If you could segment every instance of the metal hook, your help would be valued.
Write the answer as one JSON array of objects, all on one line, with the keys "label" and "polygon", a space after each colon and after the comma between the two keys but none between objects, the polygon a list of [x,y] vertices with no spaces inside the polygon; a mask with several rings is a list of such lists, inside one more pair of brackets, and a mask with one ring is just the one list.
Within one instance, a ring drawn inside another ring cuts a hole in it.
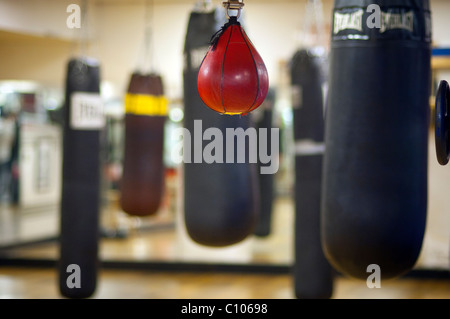
[{"label": "metal hook", "polygon": [[226,11],[227,18],[231,18],[231,16],[229,14],[229,10],[237,10],[236,20],[237,19],[240,17],[241,10],[244,5],[243,0],[242,1],[242,2],[238,0],[227,0],[229,1],[225,1],[221,4],[225,7]]}]

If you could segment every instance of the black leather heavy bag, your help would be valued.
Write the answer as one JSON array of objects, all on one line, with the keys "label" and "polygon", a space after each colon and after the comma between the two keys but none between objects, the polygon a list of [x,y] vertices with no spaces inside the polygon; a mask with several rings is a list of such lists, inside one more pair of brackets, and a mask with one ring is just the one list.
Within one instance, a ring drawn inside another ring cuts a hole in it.
[{"label": "black leather heavy bag", "polygon": [[145,216],[156,214],[160,207],[164,191],[165,181],[165,169],[163,161],[164,139],[164,130],[167,111],[167,101],[163,94],[163,85],[161,77],[155,74],[142,74],[135,72],[131,77],[125,100],[125,147],[123,165],[123,172],[121,180],[121,192],[120,203],[123,210],[130,215]]},{"label": "black leather heavy bag", "polygon": [[[260,237],[266,237],[270,235],[272,230],[272,215],[274,204],[274,199],[275,195],[274,184],[275,183],[274,174],[262,174],[258,171],[257,175],[258,179],[259,194],[260,202],[258,206],[259,208],[258,219],[255,228],[254,235]],[[258,130],[262,129],[267,130],[267,150],[268,154],[272,154],[272,135],[271,130],[273,127],[273,111],[275,100],[275,91],[270,88],[266,97],[266,98],[260,107],[252,112],[254,122],[255,126]],[[258,161],[258,169],[265,165],[259,161]]]},{"label": "black leather heavy bag", "polygon": [[310,50],[303,49],[296,52],[291,61],[291,70],[292,97],[294,120],[295,163],[295,260],[293,267],[295,294],[297,298],[306,299],[331,298],[333,288],[332,269],[325,257],[322,250],[320,232],[320,213],[322,174],[322,163],[324,151],[324,96],[323,91],[327,78],[327,62],[325,57]]},{"label": "black leather heavy bag", "polygon": [[[322,222],[323,249],[332,266],[344,274],[365,280],[373,271],[368,272],[367,267],[372,264],[379,265],[382,278],[394,278],[406,273],[413,267],[421,250],[426,221],[427,197],[427,154],[430,83],[430,15],[428,1],[410,0],[369,1],[341,0],[335,2],[330,61],[329,93],[326,120],[326,151],[324,161],[324,181],[322,199]],[[380,24],[374,26],[370,17],[374,12],[367,12],[368,4],[376,4],[381,7]]]},{"label": "black leather heavy bag", "polygon": [[100,200],[101,172],[101,132],[104,126],[103,110],[100,95],[100,68],[96,61],[83,58],[69,60],[66,82],[66,90],[64,110],[65,116],[63,135],[63,162],[62,185],[59,272],[59,285],[61,294],[70,298],[83,298],[91,296],[95,292],[97,280]]},{"label": "black leather heavy bag", "polygon": [[[226,128],[232,129],[241,128],[245,130],[252,126],[249,116],[234,116],[222,115],[210,109],[202,102],[197,89],[197,78],[199,66],[209,47],[209,41],[222,22],[216,21],[215,12],[191,12],[189,20],[185,43],[184,96],[184,128],[190,132],[191,138],[191,162],[184,161],[184,218],[187,232],[191,239],[202,245],[219,247],[231,245],[240,242],[253,232],[257,216],[257,204],[256,175],[255,164],[249,164],[248,160],[243,163],[236,163],[236,155],[239,150],[235,140],[234,147],[235,162],[226,161]],[[223,141],[218,141],[223,147],[223,163],[207,163],[204,158],[196,161],[195,154],[202,156],[202,150],[211,140],[199,141],[204,133],[209,128],[218,128],[223,136]]]}]

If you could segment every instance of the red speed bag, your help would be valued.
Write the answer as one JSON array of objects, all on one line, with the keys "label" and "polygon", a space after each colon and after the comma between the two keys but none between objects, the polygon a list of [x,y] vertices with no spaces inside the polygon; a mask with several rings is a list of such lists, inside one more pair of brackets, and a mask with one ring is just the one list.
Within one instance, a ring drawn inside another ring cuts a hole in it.
[{"label": "red speed bag", "polygon": [[217,112],[232,115],[240,114],[245,115],[260,106],[264,100],[267,94],[269,85],[267,70],[263,61],[244,31],[236,17],[231,17],[214,38],[211,45],[200,67],[197,81],[198,91],[201,98],[206,105]]}]

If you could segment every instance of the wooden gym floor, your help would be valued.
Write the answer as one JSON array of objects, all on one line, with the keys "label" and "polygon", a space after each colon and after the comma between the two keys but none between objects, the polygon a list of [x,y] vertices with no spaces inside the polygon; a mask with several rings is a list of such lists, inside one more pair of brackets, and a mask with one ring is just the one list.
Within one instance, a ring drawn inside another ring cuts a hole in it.
[{"label": "wooden gym floor", "polygon": [[[186,245],[187,238],[176,225],[182,224],[173,212],[173,207],[165,206],[166,211],[150,219],[133,219],[116,212],[114,197],[110,202],[114,204],[103,215],[103,224],[113,229],[120,225],[128,230],[128,235],[121,238],[103,238],[100,244],[100,258],[105,261],[144,263],[141,267],[108,266],[100,269],[97,290],[92,299],[295,299],[293,280],[288,267],[292,264],[293,212],[292,198],[280,197],[275,204],[272,234],[266,238],[252,238],[235,250],[224,250],[219,253]],[[57,234],[58,212],[52,209],[13,211],[0,207],[0,299],[58,299],[63,297],[59,294],[56,269],[51,265],[58,257],[58,246],[55,239],[37,244],[11,247],[13,242],[38,240],[46,236],[52,237]],[[368,288],[365,282],[337,276],[334,283],[333,299],[450,299],[449,245],[450,219],[450,202],[447,197],[450,186],[450,167],[441,167],[436,163],[434,145],[430,136],[429,205],[426,235],[421,256],[417,263],[417,269],[436,269],[440,276],[405,277],[381,282],[381,288]],[[204,265],[226,264],[240,266],[231,271],[229,267],[209,268]],[[250,269],[251,265],[266,265],[266,267]],[[151,267],[145,267],[146,262],[155,262]],[[11,263],[13,259],[22,260],[17,264]],[[47,262],[35,264],[39,259]]]},{"label": "wooden gym floor", "polygon": [[[168,272],[159,271],[101,270],[97,290],[92,299],[295,299],[292,277],[288,274],[217,273]],[[334,283],[333,299],[450,299],[450,279],[399,279],[382,282],[380,288],[369,289],[364,281],[358,281],[346,278],[338,277]],[[59,294],[57,282],[57,274],[55,270],[50,268],[40,268],[0,267],[0,299],[57,299],[64,298]]]},{"label": "wooden gym floor", "polygon": [[[102,259],[118,263],[143,262],[141,267],[114,266],[100,268],[97,290],[92,299],[296,299],[293,286],[293,279],[287,268],[291,261],[289,239],[292,235],[285,226],[291,215],[290,201],[284,200],[277,200],[277,218],[274,222],[273,236],[265,239],[252,239],[251,244],[252,250],[243,249],[244,254],[250,253],[252,257],[250,261],[234,260],[231,264],[242,265],[254,263],[268,266],[262,270],[255,267],[256,271],[243,268],[231,271],[223,259],[218,261],[223,267],[204,267],[204,262],[180,257],[176,239],[177,235],[169,218],[160,217],[159,224],[166,226],[145,231],[133,231],[125,238],[103,238],[100,245]],[[56,268],[50,263],[58,258],[58,245],[53,241],[7,249],[9,259],[23,260],[19,265],[11,265],[0,258],[0,299],[62,299],[57,286],[58,278]],[[340,277],[335,277],[333,299],[450,299],[450,274],[443,261],[448,259],[448,255],[439,254],[430,249],[421,260],[436,262],[438,259],[441,263],[439,278],[427,277],[420,278],[408,277],[381,282],[381,288],[369,289],[364,281]],[[43,260],[48,262],[33,265],[32,260]],[[423,261],[418,264],[425,268],[427,263]],[[146,262],[150,262],[151,267],[146,268]],[[274,235],[282,233],[286,237]],[[182,265],[188,264],[189,268]]]}]

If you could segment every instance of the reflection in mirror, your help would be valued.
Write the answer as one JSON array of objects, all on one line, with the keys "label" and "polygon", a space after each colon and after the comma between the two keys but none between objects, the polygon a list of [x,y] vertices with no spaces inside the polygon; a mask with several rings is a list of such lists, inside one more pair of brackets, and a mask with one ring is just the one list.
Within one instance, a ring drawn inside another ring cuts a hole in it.
[{"label": "reflection in mirror", "polygon": [[12,246],[33,241],[56,237],[58,225],[57,221],[58,215],[56,211],[60,196],[61,134],[60,125],[51,117],[61,101],[61,94],[57,89],[43,87],[36,83],[28,81],[1,81],[0,86],[0,137],[1,169],[0,187],[1,197],[1,220],[0,243],[2,247]]},{"label": "reflection in mirror", "polygon": [[[120,189],[124,143],[123,99],[108,95],[109,90],[108,83],[102,83],[102,92],[107,120],[104,135],[104,144],[102,196],[100,256],[102,260],[134,261],[187,262],[239,264],[287,265],[291,263],[293,213],[292,200],[290,196],[292,178],[290,154],[281,153],[279,170],[274,177],[274,198],[268,234],[251,235],[240,243],[222,248],[213,248],[200,245],[191,240],[185,230],[182,211],[183,166],[173,160],[172,151],[178,141],[173,138],[175,131],[182,126],[183,114],[183,105],[181,100],[171,100],[165,130],[164,160],[166,181],[163,201],[156,215],[144,217],[130,216],[120,208]],[[2,119],[0,146],[7,159],[1,172],[1,206],[0,253],[9,258],[45,260],[58,260],[58,248],[62,153],[62,112],[63,96],[61,91],[40,86],[36,83],[8,82],[0,82]],[[283,128],[280,152],[291,149],[285,145],[290,142],[290,113],[276,109],[273,116],[277,127]],[[12,124],[8,136],[5,124],[8,119]],[[280,99],[287,98],[280,93]]]},{"label": "reflection in mirror", "polygon": [[[176,141],[171,138],[172,132],[181,126],[183,118],[183,108],[181,100],[171,100],[165,145],[166,185],[164,200],[157,215],[148,217],[133,217],[124,213],[119,207],[121,166],[123,155],[123,100],[106,94],[104,99],[107,121],[104,168],[103,173],[103,204],[101,216],[100,256],[103,261],[148,262],[180,264],[188,262],[203,264],[223,264],[288,266],[292,263],[294,211],[292,193],[293,178],[292,135],[292,117],[290,105],[290,90],[287,81],[286,63],[280,63],[280,80],[276,92],[274,120],[281,129],[280,168],[275,177],[275,194],[270,235],[265,237],[251,236],[241,243],[231,247],[216,249],[195,245],[186,234],[181,216],[182,166],[171,161],[171,149]],[[26,81],[0,81],[0,154],[2,159],[0,174],[0,259],[5,260],[39,260],[56,261],[58,256],[59,215],[61,150],[61,107],[64,98],[60,90],[41,86],[37,83]],[[450,171],[443,169],[436,163],[433,135],[431,130],[429,142],[429,209],[426,235],[421,255],[415,268],[422,269],[448,269],[448,220],[446,212],[450,209],[446,200]],[[104,92],[109,93],[108,83],[103,83]]]}]

